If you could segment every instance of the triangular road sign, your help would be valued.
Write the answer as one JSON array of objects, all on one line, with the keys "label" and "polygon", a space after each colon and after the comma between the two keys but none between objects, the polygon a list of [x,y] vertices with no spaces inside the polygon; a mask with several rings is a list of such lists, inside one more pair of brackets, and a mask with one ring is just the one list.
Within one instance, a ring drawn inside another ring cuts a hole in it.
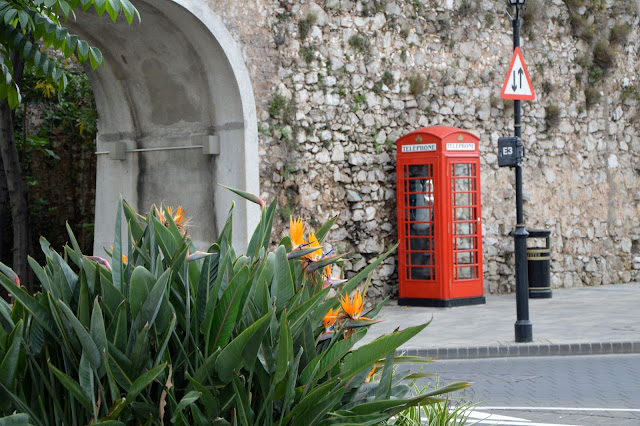
[{"label": "triangular road sign", "polygon": [[535,95],[532,84],[519,47],[515,47],[514,53],[509,70],[502,88],[501,95],[501,99],[526,100],[535,100]]}]

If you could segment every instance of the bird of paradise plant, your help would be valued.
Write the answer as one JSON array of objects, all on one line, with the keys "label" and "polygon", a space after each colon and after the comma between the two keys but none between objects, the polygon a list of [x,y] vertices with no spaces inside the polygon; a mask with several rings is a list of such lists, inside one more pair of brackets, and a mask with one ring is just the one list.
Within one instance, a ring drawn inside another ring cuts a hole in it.
[{"label": "bird of paradise plant", "polygon": [[289,231],[290,236],[294,249],[298,248],[306,244],[304,238],[305,224],[301,218],[294,219],[293,216],[290,216],[290,220]]},{"label": "bird of paradise plant", "polygon": [[324,253],[320,244],[316,232],[309,230],[307,239],[304,238],[304,231],[309,228],[301,218],[295,218],[291,215],[289,223],[289,235],[292,245],[292,251],[289,255],[290,260],[296,257],[304,258],[303,267],[306,273],[313,279],[317,270],[322,270],[322,288],[332,287],[346,282],[346,280],[332,276],[332,264],[346,255],[344,254],[331,256],[332,250]]},{"label": "bird of paradise plant", "polygon": [[[436,396],[469,386],[464,381],[414,396],[405,382],[422,376],[393,370],[393,362],[424,363],[430,359],[394,355],[398,348],[425,328],[426,324],[395,331],[358,348],[354,347],[374,321],[363,316],[364,299],[360,290],[349,296],[396,248],[390,249],[341,286],[342,298],[329,297],[330,289],[321,287],[319,279],[308,286],[310,276],[343,256],[317,253],[335,218],[313,233],[318,246],[295,248],[286,240],[275,248],[271,246],[272,222],[277,208],[275,202],[261,210],[262,217],[244,255],[236,255],[231,239],[232,213],[207,253],[196,251],[189,237],[177,231],[178,223],[185,224],[184,210],[158,212],[155,207],[144,217],[119,200],[111,265],[102,258],[83,255],[69,227],[70,246],[60,256],[44,240],[41,245],[47,261],[43,267],[31,258],[30,263],[42,285],[42,293],[31,295],[18,286],[19,277],[0,262],[0,285],[14,296],[13,307],[0,298],[0,373],[2,393],[8,397],[0,399],[0,424],[214,424],[264,425],[379,424],[414,405],[434,403]],[[123,251],[129,253],[129,263],[120,262]],[[260,204],[257,196],[245,197]],[[315,252],[313,260],[302,257]],[[379,381],[363,387],[366,380]],[[380,306],[367,315],[374,317]],[[337,327],[348,333],[334,332]],[[121,232],[124,223],[129,232]]]},{"label": "bird of paradise plant", "polygon": [[341,296],[340,302],[343,312],[338,318],[340,320],[348,319],[355,320],[368,320],[373,321],[372,319],[360,316],[364,307],[364,300],[360,290],[356,290],[354,295],[351,299],[346,293]]},{"label": "bird of paradise plant", "polygon": [[322,322],[324,326],[326,331],[329,332],[333,327],[336,321],[338,313],[339,313],[339,309],[336,309],[330,308],[328,312],[323,318]]},{"label": "bird of paradise plant", "polygon": [[[122,254],[122,261],[123,263],[127,263],[128,259],[126,255]],[[114,248],[113,245],[110,245],[110,248],[113,253]]]},{"label": "bird of paradise plant", "polygon": [[323,251],[314,232],[309,232],[309,238],[308,236],[309,243],[308,243],[310,248],[316,248],[316,250],[308,254],[307,257],[309,259],[316,260],[320,259],[323,255]]},{"label": "bird of paradise plant", "polygon": [[175,210],[174,214],[174,208],[170,206],[166,207],[166,211],[164,212],[154,204],[153,208],[158,219],[165,227],[169,226],[169,218],[171,218],[182,235],[185,235],[188,231],[189,226],[191,219],[186,217],[186,210],[182,206],[178,206]]}]

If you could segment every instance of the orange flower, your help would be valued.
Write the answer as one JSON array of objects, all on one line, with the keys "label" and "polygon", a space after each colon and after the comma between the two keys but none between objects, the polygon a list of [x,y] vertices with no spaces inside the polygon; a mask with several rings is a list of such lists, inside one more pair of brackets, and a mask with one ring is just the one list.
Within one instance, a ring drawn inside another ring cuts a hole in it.
[{"label": "orange flower", "polygon": [[[182,206],[178,206],[174,215],[173,207],[167,207],[167,212],[168,214],[176,225],[181,234],[186,234],[189,222],[190,222],[191,218],[186,218],[186,210]],[[155,207],[156,214],[161,223],[166,227],[170,226],[167,218],[163,212],[156,206]]]},{"label": "orange flower", "polygon": [[337,308],[334,313],[333,309],[330,309],[326,315],[324,317],[322,321],[326,331],[329,331],[336,321],[339,310]]},{"label": "orange flower", "polygon": [[370,371],[366,379],[365,378],[365,383],[368,383],[372,377],[375,371],[376,371],[377,366],[375,363],[373,367]]},{"label": "orange flower", "polygon": [[169,215],[171,215],[176,225],[181,224],[182,224],[185,219],[185,212],[182,206],[178,206],[176,210],[176,211],[175,215],[173,214],[172,207],[167,208]]},{"label": "orange flower", "polygon": [[[122,254],[122,261],[123,263],[127,263],[128,259],[126,255]],[[114,248],[113,245],[110,245],[110,247],[113,253]]]},{"label": "orange flower", "polygon": [[317,247],[319,248],[306,256],[304,256],[310,259],[314,259],[315,260],[321,258],[323,254],[322,249],[314,232],[310,232],[309,235],[309,246],[310,248]]},{"label": "orange flower", "polygon": [[342,295],[340,300],[342,309],[344,312],[345,316],[353,320],[359,319],[364,305],[363,302],[363,298],[360,290],[356,290],[354,297],[350,299],[347,294]]},{"label": "orange flower", "polygon": [[290,219],[289,233],[294,249],[304,244],[305,244],[304,237],[303,238],[304,233],[305,225],[301,218],[295,219],[291,216]]},{"label": "orange flower", "polygon": [[323,270],[323,277],[327,280],[331,279],[331,274],[332,270],[331,269],[331,265],[326,265],[324,269]]}]

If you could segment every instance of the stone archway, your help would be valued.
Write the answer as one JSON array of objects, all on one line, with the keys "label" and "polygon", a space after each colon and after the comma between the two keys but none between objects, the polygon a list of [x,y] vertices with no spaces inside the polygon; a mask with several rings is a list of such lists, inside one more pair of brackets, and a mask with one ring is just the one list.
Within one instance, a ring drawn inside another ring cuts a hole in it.
[{"label": "stone archway", "polygon": [[[221,21],[203,0],[143,0],[135,3],[142,17],[142,23],[129,26],[122,17],[115,23],[88,13],[78,15],[78,21],[68,23],[71,29],[102,50],[105,60],[105,68],[89,74],[98,107],[97,177],[94,252],[99,253],[113,241],[116,202],[120,193],[137,211],[146,212],[153,203],[164,202],[170,205],[183,205],[194,219],[191,234],[198,249],[207,249],[223,225],[231,202],[235,201],[234,224],[234,243],[244,248],[259,217],[258,209],[216,184],[217,182],[258,194],[258,157],[256,111],[250,79],[239,48]],[[207,154],[201,146],[213,147],[215,154]]]}]

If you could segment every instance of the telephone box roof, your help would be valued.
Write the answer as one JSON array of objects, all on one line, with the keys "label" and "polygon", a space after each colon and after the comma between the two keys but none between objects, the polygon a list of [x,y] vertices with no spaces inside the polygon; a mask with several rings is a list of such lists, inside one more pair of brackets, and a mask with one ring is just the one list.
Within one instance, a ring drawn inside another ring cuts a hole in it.
[{"label": "telephone box roof", "polygon": [[444,139],[453,134],[458,134],[462,133],[470,136],[477,140],[480,139],[476,135],[470,132],[454,127],[436,125],[438,126],[433,126],[417,129],[403,136],[406,137],[410,135],[421,134],[427,134],[431,135],[440,139]]}]

